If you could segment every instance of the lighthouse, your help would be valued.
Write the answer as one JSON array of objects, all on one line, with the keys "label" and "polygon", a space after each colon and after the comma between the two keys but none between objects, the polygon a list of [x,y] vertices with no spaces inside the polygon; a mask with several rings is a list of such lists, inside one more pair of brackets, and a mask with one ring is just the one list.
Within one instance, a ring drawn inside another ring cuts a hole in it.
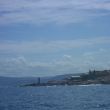
[{"label": "lighthouse", "polygon": [[38,79],[38,84],[40,84],[40,76]]}]

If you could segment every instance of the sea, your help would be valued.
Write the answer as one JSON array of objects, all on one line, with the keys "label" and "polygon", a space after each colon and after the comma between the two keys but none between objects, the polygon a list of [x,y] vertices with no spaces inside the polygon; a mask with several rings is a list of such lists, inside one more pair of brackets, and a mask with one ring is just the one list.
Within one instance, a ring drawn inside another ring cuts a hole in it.
[{"label": "sea", "polygon": [[54,86],[48,87],[50,86],[44,87],[21,87],[17,85],[11,86],[7,84],[8,85],[4,85],[0,83],[0,110],[110,110],[110,85],[90,85],[70,86],[64,85],[66,86]]}]

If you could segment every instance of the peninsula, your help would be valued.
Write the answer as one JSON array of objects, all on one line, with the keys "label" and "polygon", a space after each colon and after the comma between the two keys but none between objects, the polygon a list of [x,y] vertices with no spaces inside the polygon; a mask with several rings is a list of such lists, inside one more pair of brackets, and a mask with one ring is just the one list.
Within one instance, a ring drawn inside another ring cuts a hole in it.
[{"label": "peninsula", "polygon": [[50,80],[44,83],[42,83],[40,82],[40,78],[38,78],[38,82],[36,83],[26,84],[22,86],[47,86],[62,85],[82,85],[97,84],[110,84],[110,70],[106,70],[100,71],[93,70],[92,72],[90,69],[88,73],[84,73],[77,76],[73,75],[72,75],[69,77],[67,77],[61,80]]}]

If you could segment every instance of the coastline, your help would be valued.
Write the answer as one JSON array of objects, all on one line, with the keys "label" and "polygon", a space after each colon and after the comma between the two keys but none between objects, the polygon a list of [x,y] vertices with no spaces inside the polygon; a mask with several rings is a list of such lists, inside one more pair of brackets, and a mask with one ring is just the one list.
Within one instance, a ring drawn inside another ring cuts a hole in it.
[{"label": "coastline", "polygon": [[110,70],[97,71],[93,70],[92,72],[91,70],[86,74],[82,74],[78,76],[75,76],[73,75],[64,79],[60,80],[50,80],[44,83],[41,83],[40,80],[40,78],[37,83],[33,83],[22,85],[22,87],[33,86],[33,87],[48,86],[55,86],[55,85],[57,86],[62,85],[62,86],[66,85],[70,86],[71,85],[84,85],[99,84],[105,84],[103,85],[108,84],[110,84]]}]

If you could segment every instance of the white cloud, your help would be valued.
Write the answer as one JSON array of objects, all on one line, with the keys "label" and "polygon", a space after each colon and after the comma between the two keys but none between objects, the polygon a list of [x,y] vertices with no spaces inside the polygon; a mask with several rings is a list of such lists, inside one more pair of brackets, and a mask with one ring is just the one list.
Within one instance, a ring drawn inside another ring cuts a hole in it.
[{"label": "white cloud", "polygon": [[65,54],[59,57],[53,58],[52,60],[44,61],[37,61],[36,59],[34,60],[29,60],[29,59],[24,57],[20,57],[6,58],[0,59],[0,75],[5,76],[42,76],[55,75],[62,74],[75,73],[79,73],[86,72],[90,69],[96,69],[100,70],[105,69],[110,69],[110,59],[109,55],[110,51],[106,51],[107,50],[103,49],[104,51],[100,51],[100,48],[99,51],[92,51],[84,52],[84,54],[76,56],[73,54]]},{"label": "white cloud", "polygon": [[64,57],[63,55],[64,59],[71,59],[71,55],[64,55]]},{"label": "white cloud", "polygon": [[3,53],[41,53],[56,52],[64,50],[75,49],[80,48],[91,47],[105,44],[109,44],[110,42],[110,38],[106,37],[99,37],[95,38],[82,39],[70,40],[64,40],[48,41],[27,41],[23,42],[5,41],[0,43],[0,52]]},{"label": "white cloud", "polygon": [[[82,0],[68,0],[70,1],[64,0],[27,0],[21,0],[23,1],[17,0],[1,0],[0,3],[0,24],[15,23],[38,23],[36,24],[43,23],[54,22],[60,24],[68,23],[72,23],[82,21],[95,16],[103,15],[107,14],[108,16],[110,13],[110,1],[108,0]],[[105,12],[104,12],[100,10],[105,10]]]},{"label": "white cloud", "polygon": [[13,58],[9,59],[10,58],[0,60],[0,75],[7,76],[44,76],[48,75],[51,71],[50,67],[52,66],[48,63],[35,62],[29,61],[23,57],[15,57],[17,58]]},{"label": "white cloud", "polygon": [[[2,75],[7,76],[5,75],[14,76],[39,76],[54,75],[58,74],[71,73],[84,72],[89,70],[90,69],[109,69],[110,63],[110,56],[109,58],[110,50],[105,46],[110,44],[110,38],[108,37],[98,37],[96,38],[81,39],[71,40],[67,40],[47,41],[31,41],[26,42],[4,41],[0,43],[0,55],[3,57],[0,57],[0,75]],[[17,54],[17,56],[16,57],[12,54]],[[35,57],[31,59],[30,57],[34,57],[33,56]],[[81,52],[82,49],[82,51],[84,50],[84,52]],[[85,51],[85,48],[86,49],[88,50]],[[32,54],[29,56],[27,55]],[[41,58],[40,56],[41,54]],[[46,58],[45,56],[46,54]]]}]

